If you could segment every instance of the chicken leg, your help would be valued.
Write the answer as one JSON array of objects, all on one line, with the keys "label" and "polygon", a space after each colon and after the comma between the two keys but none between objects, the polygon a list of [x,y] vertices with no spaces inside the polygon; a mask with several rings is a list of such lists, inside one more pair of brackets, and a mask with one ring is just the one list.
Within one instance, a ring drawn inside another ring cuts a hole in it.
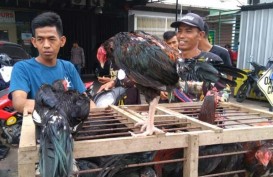
[{"label": "chicken leg", "polygon": [[141,127],[140,131],[144,133],[137,134],[130,132],[133,137],[144,137],[150,135],[152,135],[154,133],[164,133],[163,131],[159,129],[154,126],[154,117],[156,109],[156,107],[158,104],[160,98],[161,97],[157,96],[149,103],[149,109],[148,116],[147,120],[142,122],[136,123],[135,127],[141,126]]}]

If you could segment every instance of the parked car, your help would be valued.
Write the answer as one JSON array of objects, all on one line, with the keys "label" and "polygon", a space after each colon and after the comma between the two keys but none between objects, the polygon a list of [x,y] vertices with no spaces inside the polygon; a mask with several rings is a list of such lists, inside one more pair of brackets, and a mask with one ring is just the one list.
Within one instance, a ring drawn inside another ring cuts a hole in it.
[{"label": "parked car", "polygon": [[11,42],[5,41],[0,41],[0,53],[3,53],[8,55],[12,60],[12,62],[13,64],[23,59],[27,59],[31,57],[24,49],[21,45]]}]

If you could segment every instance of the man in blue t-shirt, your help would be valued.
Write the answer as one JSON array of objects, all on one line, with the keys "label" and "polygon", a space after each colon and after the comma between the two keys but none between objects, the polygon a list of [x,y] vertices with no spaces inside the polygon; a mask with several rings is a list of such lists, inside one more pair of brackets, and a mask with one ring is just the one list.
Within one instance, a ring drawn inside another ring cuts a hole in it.
[{"label": "man in blue t-shirt", "polygon": [[[63,34],[63,30],[61,18],[58,14],[51,12],[46,12],[41,14],[34,18],[31,25],[33,34],[33,36],[31,40],[34,47],[37,48],[39,55],[35,58],[30,59],[18,62],[14,65],[11,77],[11,81],[9,91],[9,97],[12,98],[12,102],[15,109],[19,112],[32,112],[34,108],[34,98],[36,93],[42,84],[52,84],[55,80],[62,79],[66,80],[68,85],[68,89],[73,89],[77,90],[82,93],[86,91],[83,83],[73,64],[67,61],[61,60],[57,58],[60,48],[64,46],[67,38]],[[91,102],[91,107],[95,107],[95,103]]]}]

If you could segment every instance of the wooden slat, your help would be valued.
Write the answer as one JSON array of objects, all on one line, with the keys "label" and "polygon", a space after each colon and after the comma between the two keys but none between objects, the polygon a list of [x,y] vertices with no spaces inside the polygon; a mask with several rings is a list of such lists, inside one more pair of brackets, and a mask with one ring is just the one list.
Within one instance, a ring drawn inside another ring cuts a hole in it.
[{"label": "wooden slat", "polygon": [[18,176],[21,177],[35,177],[35,164],[33,163],[26,163],[18,165]]},{"label": "wooden slat", "polygon": [[23,121],[22,125],[20,141],[19,145],[18,156],[18,173],[19,177],[34,177],[35,175],[35,161],[37,161],[38,152],[37,150],[35,134],[35,126],[33,122],[31,114],[23,117]]},{"label": "wooden slat", "polygon": [[131,122],[138,123],[136,122],[141,122],[142,120],[135,116],[134,116],[131,114],[116,106],[112,105],[108,106],[110,107],[114,110],[118,112],[118,114],[122,115],[124,117],[129,118],[127,119]]},{"label": "wooden slat", "polygon": [[167,149],[183,147],[187,147],[188,139],[187,140],[188,134],[181,134],[178,136],[168,133],[168,134],[148,136],[149,137],[140,137],[136,138],[130,137],[119,138],[105,139],[90,140],[80,141],[75,142],[75,154],[74,152],[76,158],[94,157],[115,154],[123,154],[135,152],[152,151],[154,150]]},{"label": "wooden slat", "polygon": [[263,126],[249,127],[241,128],[225,129],[224,128],[223,133],[215,133],[207,131],[205,132],[198,132],[199,134],[199,145],[201,146],[205,145],[220,144],[231,143],[240,142],[255,141],[262,140],[273,139],[273,125],[268,125],[270,126]]},{"label": "wooden slat", "polygon": [[258,113],[272,116],[272,120],[273,118],[273,112],[266,111],[264,110],[256,109],[251,107],[247,107],[243,105],[241,105],[234,103],[227,102],[224,102],[220,104],[223,105],[233,107],[237,107],[241,109],[239,110],[244,110],[248,112],[258,112]]},{"label": "wooden slat", "polygon": [[193,118],[187,116],[168,109],[164,107],[158,106],[157,105],[157,109],[158,109],[164,112],[168,113],[172,115],[174,115],[179,118],[187,119],[188,121],[193,123],[193,124],[201,127],[206,130],[210,129],[214,131],[219,133],[223,131],[223,129],[211,124],[203,122]]},{"label": "wooden slat", "polygon": [[197,177],[198,175],[198,165],[199,147],[199,138],[198,134],[194,134],[194,133],[188,137],[189,141],[188,147],[184,149],[184,156],[186,159],[183,170],[183,176],[188,177]]},{"label": "wooden slat", "polygon": [[21,132],[20,142],[19,147],[20,151],[36,150],[36,144],[35,129],[35,125],[32,119],[32,116],[30,115],[28,115],[23,117],[23,122]]}]

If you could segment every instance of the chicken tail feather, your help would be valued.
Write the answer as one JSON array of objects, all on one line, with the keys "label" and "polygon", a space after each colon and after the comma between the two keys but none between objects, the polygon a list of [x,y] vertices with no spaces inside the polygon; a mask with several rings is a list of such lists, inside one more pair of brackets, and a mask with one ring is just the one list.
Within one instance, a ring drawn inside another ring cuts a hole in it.
[{"label": "chicken tail feather", "polygon": [[40,158],[40,172],[42,176],[51,177],[63,177],[68,176],[72,173],[73,159],[73,140],[70,132],[69,125],[66,119],[55,112],[55,114],[53,114],[47,119],[46,123],[43,127],[40,136],[40,148],[39,152]]}]

